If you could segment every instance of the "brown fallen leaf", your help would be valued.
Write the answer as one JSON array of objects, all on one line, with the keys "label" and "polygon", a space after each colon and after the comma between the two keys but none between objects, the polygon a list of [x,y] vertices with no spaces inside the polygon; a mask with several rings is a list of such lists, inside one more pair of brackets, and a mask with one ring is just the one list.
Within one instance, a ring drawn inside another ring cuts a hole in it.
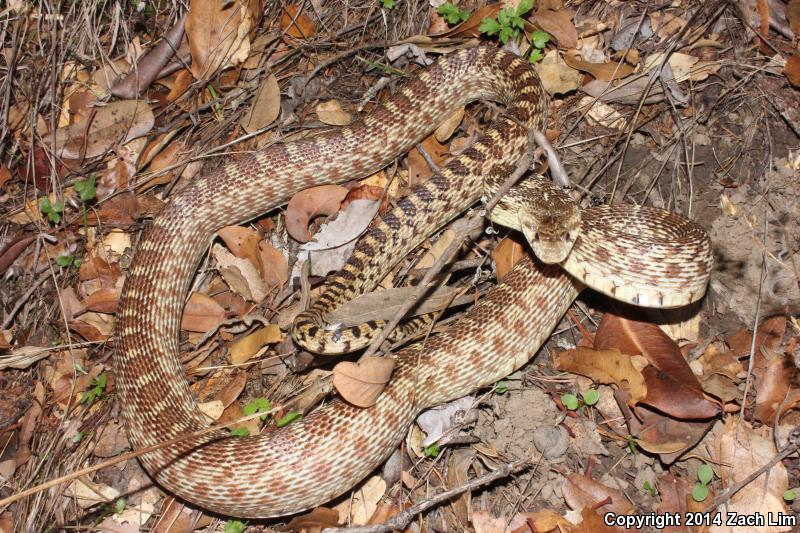
[{"label": "brown fallen leaf", "polygon": [[36,240],[35,236],[27,236],[23,233],[18,233],[15,237],[11,238],[0,247],[0,274],[6,271],[14,262],[21,253],[32,243]]},{"label": "brown fallen leaf", "polygon": [[121,293],[121,288],[112,288],[108,289],[100,289],[95,291],[84,300],[83,304],[86,310],[112,314],[116,312]]},{"label": "brown fallen leaf", "polygon": [[313,218],[324,215],[329,216],[338,212],[342,201],[349,190],[339,185],[323,185],[317,187],[313,187],[300,192],[295,195],[289,200],[286,211],[286,228],[290,236],[297,241],[303,243],[310,241],[312,236],[308,229],[308,225]]},{"label": "brown fallen leaf", "polygon": [[[434,171],[421,153],[416,147],[409,151],[407,158],[407,162],[409,174],[408,181],[412,187],[420,184],[432,176]],[[448,148],[437,140],[434,133],[420,143],[422,147],[435,165],[440,166],[449,156]]]},{"label": "brown fallen leaf", "polygon": [[786,7],[786,15],[787,21],[792,31],[796,36],[800,35],[800,0],[790,0]]},{"label": "brown fallen leaf", "polygon": [[553,10],[547,9],[543,9],[532,15],[529,19],[553,37],[561,49],[573,49],[577,47],[578,38],[578,34],[573,21],[576,12],[566,9]]},{"label": "brown fallen leaf", "polygon": [[495,18],[497,14],[504,6],[504,2],[500,2],[481,7],[473,12],[466,21],[440,34],[435,35],[438,37],[480,37],[481,33],[479,27],[484,18]]},{"label": "brown fallen leaf", "polygon": [[315,111],[320,121],[326,124],[332,125],[343,126],[350,124],[353,119],[349,113],[344,110],[338,100],[330,100],[320,103],[316,106]]},{"label": "brown fallen leaf", "polygon": [[608,500],[600,509],[604,512],[613,512],[617,514],[628,514],[633,512],[634,508],[622,492],[618,490],[607,486],[589,477],[576,473],[566,474],[562,490],[565,501],[574,510],[592,509],[597,508],[598,503]]},{"label": "brown fallen leaf", "polygon": [[525,245],[521,242],[522,238],[515,234],[504,238],[494,249],[491,254],[494,261],[497,274],[498,282],[502,282],[506,276],[518,262],[525,258],[527,254]]},{"label": "brown fallen leaf", "polygon": [[[741,481],[770,461],[778,454],[772,438],[761,434],[759,430],[753,429],[743,418],[730,416],[724,422],[716,424],[713,434],[713,444],[709,446],[715,470],[726,487]],[[787,511],[782,495],[788,489],[788,473],[783,463],[777,462],[765,473],[746,485],[729,499],[726,505],[719,508],[723,515],[722,520],[726,521],[725,513],[736,513],[740,516],[750,515],[773,516]],[[793,531],[791,527],[773,527],[747,527],[748,533],[774,533]]]},{"label": "brown fallen leaf", "polygon": [[571,68],[589,73],[595,78],[602,81],[608,81],[623,78],[633,73],[635,68],[624,63],[617,63],[613,62],[607,63],[591,63],[585,60],[578,50],[566,50],[563,54],[563,59]]},{"label": "brown fallen leaf", "polygon": [[632,406],[647,398],[647,388],[643,375],[634,365],[630,356],[622,353],[617,349],[598,350],[578,347],[579,348],[558,352],[554,357],[554,365],[559,370],[578,374],[588,377],[597,382],[605,384],[615,384],[619,387],[629,389]]},{"label": "brown fallen leaf", "polygon": [[0,163],[0,191],[2,191],[4,186],[6,182],[10,180],[12,176],[10,170],[4,164]]},{"label": "brown fallen leaf", "polygon": [[243,363],[249,360],[256,355],[265,346],[280,342],[283,338],[283,334],[278,326],[273,323],[267,326],[260,328],[244,337],[238,340],[231,346],[229,354],[231,363],[235,365]]},{"label": "brown fallen leaf", "polygon": [[249,33],[261,15],[257,1],[251,0],[246,3],[221,0],[191,0],[189,7],[185,28],[192,56],[191,71],[195,78],[199,80],[209,79],[217,72],[229,66],[234,66],[244,62],[249,54]]},{"label": "brown fallen leaf", "polygon": [[259,244],[261,237],[258,232],[249,227],[237,226],[228,226],[221,229],[218,234],[228,248],[236,257],[249,260],[261,273],[262,270],[261,258],[259,251]]},{"label": "brown fallen leaf", "polygon": [[791,84],[796,87],[800,87],[800,56],[796,55],[792,55],[787,58],[784,68],[784,73]]},{"label": "brown fallen leaf", "polygon": [[201,293],[193,292],[190,297],[184,309],[181,322],[181,329],[185,331],[205,333],[217,327],[225,320],[226,316],[225,309],[210,297]]},{"label": "brown fallen leaf", "polygon": [[254,98],[248,110],[243,116],[240,123],[245,130],[249,133],[256,131],[270,124],[276,120],[280,114],[281,107],[280,98],[280,90],[277,77],[271,72],[262,83]]},{"label": "brown fallen leaf", "polygon": [[280,23],[280,27],[289,35],[297,39],[306,39],[312,36],[316,33],[316,25],[306,14],[300,11],[301,8],[296,4],[289,4],[284,10],[281,16]]},{"label": "brown fallen leaf", "polygon": [[635,437],[636,444],[643,449],[659,454],[662,462],[669,465],[698,443],[714,423],[714,419],[706,421],[684,420],[677,420],[654,410],[645,405],[641,405],[634,408],[628,407],[627,391],[619,388],[614,394],[617,403],[625,418],[629,434]]},{"label": "brown fallen leaf", "polygon": [[445,142],[450,138],[461,123],[463,119],[465,111],[463,106],[453,112],[438,126],[434,132],[434,136],[437,141],[441,143]]},{"label": "brown fallen leaf", "polygon": [[[757,329],[757,335],[754,347],[754,353],[759,353],[763,347],[775,351],[779,349],[782,340],[786,332],[787,326],[787,320],[785,315],[779,315],[767,319],[761,322]],[[735,357],[741,357],[749,354],[753,345],[753,337],[752,332],[747,329],[741,329],[734,334],[727,343],[733,352]]]},{"label": "brown fallen leaf", "polygon": [[262,277],[269,289],[280,288],[289,280],[289,267],[287,259],[282,252],[266,241],[259,242],[259,255],[262,266]]},{"label": "brown fallen leaf", "polygon": [[318,533],[326,528],[335,528],[340,525],[339,514],[336,510],[324,507],[317,507],[309,513],[294,517],[286,526],[286,531],[304,531],[308,533]]},{"label": "brown fallen leaf", "polygon": [[369,356],[357,363],[346,361],[338,363],[333,370],[333,385],[342,397],[351,404],[365,408],[373,405],[382,392],[388,382],[394,367],[394,359],[373,356]]},{"label": "brown fallen leaf", "polygon": [[[212,255],[216,261],[216,268],[225,281],[232,290],[247,300],[258,303],[262,302],[269,293],[268,289],[257,266],[251,260],[235,256],[216,243],[212,248]],[[256,258],[260,262],[260,256]]]},{"label": "brown fallen leaf", "polygon": [[705,397],[699,382],[681,353],[676,343],[671,339],[655,324],[631,320],[606,312],[598,328],[595,336],[594,347],[599,350],[616,349],[628,355],[642,355],[651,363],[642,370],[647,388],[647,396],[643,402],[679,419],[704,419],[717,416],[720,411],[719,406]]},{"label": "brown fallen leaf", "polygon": [[[793,358],[785,354],[773,354],[756,373],[754,370],[756,394],[754,417],[761,422],[769,426],[773,426],[777,410],[788,396],[798,376],[798,370],[794,363]],[[761,357],[766,358],[766,354]]]},{"label": "brown fallen leaf", "polygon": [[111,148],[115,143],[124,144],[151,131],[155,120],[151,107],[145,100],[122,100],[111,102],[101,107],[97,107],[93,117],[88,118],[91,122],[87,125],[85,121],[77,123],[58,129],[55,134],[56,144],[56,153],[59,157],[71,159],[78,159],[82,157],[91,158],[102,154]]}]

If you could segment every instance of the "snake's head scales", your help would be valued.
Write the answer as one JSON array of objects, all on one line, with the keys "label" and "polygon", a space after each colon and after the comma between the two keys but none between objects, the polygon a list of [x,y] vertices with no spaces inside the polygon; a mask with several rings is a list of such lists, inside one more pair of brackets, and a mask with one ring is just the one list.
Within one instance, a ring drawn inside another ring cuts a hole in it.
[{"label": "snake's head scales", "polygon": [[548,264],[559,263],[565,260],[571,251],[579,235],[581,226],[580,207],[564,192],[558,190],[559,194],[554,195],[545,193],[546,201],[524,206],[518,212],[520,228],[538,258],[543,262]]}]

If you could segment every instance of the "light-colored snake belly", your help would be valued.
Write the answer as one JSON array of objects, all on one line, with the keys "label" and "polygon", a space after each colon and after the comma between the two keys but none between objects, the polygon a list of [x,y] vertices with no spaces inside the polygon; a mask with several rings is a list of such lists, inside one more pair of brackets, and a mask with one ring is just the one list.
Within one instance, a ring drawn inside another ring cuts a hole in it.
[{"label": "light-colored snake belly", "polygon": [[[483,191],[504,178],[525,148],[527,127],[543,128],[544,99],[532,68],[524,61],[504,52],[480,48],[456,52],[440,59],[357,124],[316,138],[270,147],[206,175],[186,187],[165,206],[140,243],[122,295],[114,361],[117,391],[131,444],[138,450],[208,427],[192,396],[180,363],[178,337],[181,312],[192,274],[215,232],[222,227],[247,220],[285,203],[293,194],[306,187],[356,178],[378,170],[418,141],[455,108],[479,97],[502,102],[507,109],[474,145],[372,227],[344,272],[328,285],[336,293],[329,300],[346,298],[374,285],[387,267],[386,253],[399,259],[427,232],[433,231],[479,198]],[[295,513],[322,503],[354,486],[397,446],[414,416],[423,409],[464,395],[494,382],[524,364],[535,353],[585,283],[593,284],[598,276],[586,263],[605,256],[610,282],[599,282],[599,290],[633,301],[677,306],[702,296],[711,266],[710,245],[704,231],[689,221],[661,211],[644,208],[601,207],[584,211],[581,233],[567,262],[574,261],[573,279],[559,267],[523,261],[505,281],[443,335],[428,339],[421,354],[418,344],[400,351],[390,384],[373,408],[359,409],[335,399],[300,422],[249,437],[232,437],[224,429],[141,455],[143,466],[167,490],[204,508],[224,514],[243,517],[268,517]],[[643,233],[609,249],[607,243],[634,218]],[[637,252],[632,263],[619,255]]]}]

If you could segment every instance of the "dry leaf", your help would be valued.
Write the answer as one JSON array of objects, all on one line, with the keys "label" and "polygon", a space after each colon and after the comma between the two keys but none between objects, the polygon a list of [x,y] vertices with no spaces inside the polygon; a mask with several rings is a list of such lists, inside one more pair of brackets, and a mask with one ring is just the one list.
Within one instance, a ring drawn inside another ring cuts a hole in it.
[{"label": "dry leaf", "polygon": [[605,384],[614,384],[621,388],[628,388],[630,395],[630,402],[633,406],[643,400],[647,395],[647,387],[640,371],[633,363],[632,358],[616,349],[598,350],[579,347],[575,349],[558,352],[554,360],[554,365],[558,370],[571,372],[588,377],[597,382]]},{"label": "dry leaf", "polygon": [[359,237],[367,228],[377,213],[380,205],[376,200],[359,199],[353,201],[332,220],[325,223],[314,236],[313,240],[301,246],[301,250],[325,250],[339,247]]},{"label": "dry leaf", "polygon": [[525,245],[521,243],[518,235],[512,235],[503,239],[495,248],[491,254],[494,261],[497,274],[498,282],[502,282],[507,274],[513,269],[513,267],[527,255]]},{"label": "dry leaf", "polygon": [[578,103],[581,108],[585,108],[587,106],[591,106],[586,116],[593,122],[607,128],[622,130],[626,127],[627,121],[623,116],[610,106],[600,101],[596,101],[592,98],[587,96],[582,98]]},{"label": "dry leaf", "polygon": [[152,110],[147,102],[143,100],[122,100],[112,102],[102,107],[98,107],[88,126],[88,132],[86,122],[77,123],[56,130],[56,155],[70,159],[91,158],[102,154],[112,147],[115,143],[123,144],[150,132],[154,124],[154,116]]},{"label": "dry leaf", "polygon": [[336,100],[328,100],[328,101],[320,103],[316,106],[316,113],[320,121],[326,124],[332,125],[343,126],[350,124],[352,121],[352,116],[343,110],[340,103]]},{"label": "dry leaf", "polygon": [[394,360],[388,358],[369,356],[357,363],[346,361],[338,363],[333,370],[333,385],[343,398],[354,405],[365,408],[373,405],[382,392],[388,382],[394,367]]},{"label": "dry leaf", "polygon": [[259,233],[250,227],[234,226],[228,226],[221,229],[218,233],[219,237],[224,241],[226,246],[236,257],[249,260],[256,268],[261,269],[261,260],[259,250],[260,237]]},{"label": "dry leaf", "polygon": [[313,237],[308,230],[309,222],[315,217],[323,215],[329,216],[338,212],[342,201],[349,191],[344,187],[337,185],[323,185],[304,190],[296,194],[289,200],[286,211],[286,227],[290,236],[297,241],[303,243],[308,242]]},{"label": "dry leaf", "polygon": [[241,119],[241,126],[249,133],[256,131],[270,124],[277,119],[280,114],[281,109],[280,100],[280,90],[276,76],[271,73],[264,81],[253,99],[251,106]]},{"label": "dry leaf", "polygon": [[280,25],[281,29],[291,36],[298,39],[306,39],[314,35],[316,31],[316,27],[313,21],[304,13],[300,13],[298,5],[293,4],[286,6],[281,16]]},{"label": "dry leaf", "polygon": [[790,0],[786,6],[786,15],[787,21],[792,31],[796,36],[800,35],[800,0]]},{"label": "dry leaf", "polygon": [[269,293],[268,289],[257,266],[251,260],[235,256],[216,243],[212,248],[212,255],[217,263],[216,268],[232,290],[247,300],[259,303],[263,301]]},{"label": "dry leaf", "polygon": [[623,78],[634,72],[635,68],[624,63],[606,62],[608,63],[592,63],[584,59],[580,51],[576,50],[568,50],[563,53],[563,59],[571,68],[589,73],[598,80],[606,81]]},{"label": "dry leaf", "polygon": [[563,94],[574,90],[580,85],[581,75],[579,71],[569,67],[561,58],[557,50],[550,50],[545,55],[543,59],[536,66],[536,68],[545,91],[550,95]]},{"label": "dry leaf", "polygon": [[647,396],[643,402],[679,419],[705,419],[717,416],[720,411],[720,407],[706,398],[699,382],[687,363],[675,342],[671,339],[655,324],[631,320],[606,312],[595,335],[594,347],[599,350],[616,349],[627,355],[642,355],[651,363],[642,370],[647,388]]},{"label": "dry leaf", "polygon": [[367,480],[359,487],[353,490],[353,494],[352,498],[345,501],[335,507],[339,512],[339,518],[341,523],[346,523],[354,525],[365,525],[376,511],[378,503],[386,492],[386,482],[378,475],[374,475]]},{"label": "dry leaf", "polygon": [[199,80],[209,79],[221,69],[239,64],[246,60],[249,54],[249,34],[260,14],[257,8],[258,2],[249,1],[245,4],[239,1],[219,0],[191,0],[185,26],[185,30],[192,56],[191,71],[195,78]]},{"label": "dry leaf", "polygon": [[201,333],[205,333],[219,326],[226,318],[225,310],[217,302],[207,295],[193,291],[184,309],[182,317],[181,326],[182,330]]},{"label": "dry leaf", "polygon": [[[407,158],[407,163],[409,174],[408,181],[411,186],[415,186],[427,180],[434,173],[434,169],[429,166],[428,162],[416,147],[409,151]],[[435,165],[440,166],[449,156],[448,147],[438,142],[435,135],[431,135],[421,142],[422,147]]]},{"label": "dry leaf", "polygon": [[800,87],[800,56],[796,55],[792,55],[788,57],[784,66],[784,73],[791,84],[796,87]]},{"label": "dry leaf", "polygon": [[280,342],[283,338],[283,334],[277,325],[271,324],[270,325],[260,328],[235,342],[231,347],[229,352],[231,364],[240,364],[245,362],[256,356],[263,347],[272,344]]},{"label": "dry leaf", "polygon": [[554,10],[544,9],[534,14],[530,19],[537,24],[540,28],[553,36],[561,49],[571,49],[577,47],[578,39],[578,34],[573,21],[576,12],[565,9]]},{"label": "dry leaf", "polygon": [[466,21],[436,36],[439,37],[480,37],[481,35],[479,28],[484,18],[495,18],[500,10],[505,6],[503,2],[496,3],[484,6],[474,11]]},{"label": "dry leaf", "polygon": [[465,108],[462,106],[450,114],[437,128],[434,132],[434,136],[438,142],[443,143],[449,139],[461,123],[463,119],[465,111]]},{"label": "dry leaf", "polygon": [[259,242],[259,256],[261,260],[263,274],[261,274],[266,284],[270,289],[281,288],[289,280],[289,267],[288,262],[284,254],[279,250],[266,241]]},{"label": "dry leaf", "polygon": [[[772,460],[777,453],[773,439],[761,435],[740,417],[728,417],[723,424],[718,423],[713,432],[714,439],[712,451],[714,466],[726,487],[739,482]],[[726,520],[725,513],[736,513],[740,516],[754,515],[767,516],[769,512],[774,516],[787,511],[783,501],[783,494],[788,488],[788,476],[786,467],[779,461],[765,473],[746,485],[738,492],[730,497],[730,501],[719,509],[723,514],[723,524]],[[792,527],[766,526],[740,527],[712,526],[708,533],[775,533],[792,531]]]}]

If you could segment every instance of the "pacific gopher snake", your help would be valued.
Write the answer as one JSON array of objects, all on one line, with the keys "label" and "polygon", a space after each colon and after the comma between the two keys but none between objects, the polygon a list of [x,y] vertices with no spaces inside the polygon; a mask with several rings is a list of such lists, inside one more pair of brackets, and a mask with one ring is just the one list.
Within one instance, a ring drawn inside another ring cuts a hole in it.
[{"label": "pacific gopher snake", "polygon": [[[385,216],[360,243],[344,271],[329,283],[327,293],[298,326],[294,337],[314,348],[352,349],[359,333],[327,332],[316,323],[320,310],[373,287],[386,267],[504,178],[525,149],[527,128],[544,128],[545,99],[532,68],[523,60],[504,52],[476,47],[443,57],[359,122],[335,132],[307,140],[272,146],[201,177],[185,188],[164,207],[140,243],[123,292],[114,362],[118,393],[131,444],[138,449],[207,427],[205,417],[198,411],[181,368],[178,341],[181,311],[193,270],[218,228],[247,220],[284,203],[297,191],[314,185],[352,179],[378,170],[418,141],[455,108],[480,97],[505,103],[507,111],[467,150]],[[396,446],[416,412],[490,384],[521,366],[533,355],[583,286],[558,268],[524,260],[506,280],[447,333],[427,341],[422,358],[416,345],[399,352],[390,385],[372,409],[359,409],[336,400],[313,412],[302,422],[249,437],[231,437],[223,430],[142,455],[141,462],[161,485],[182,498],[221,513],[245,517],[279,516],[310,508],[346,491],[373,469]],[[701,297],[711,268],[710,245],[704,232],[690,221],[655,209],[603,207],[584,211],[580,237],[565,264],[579,278],[606,292],[644,304],[679,305]],[[646,238],[617,239],[613,227],[634,224]]]}]

